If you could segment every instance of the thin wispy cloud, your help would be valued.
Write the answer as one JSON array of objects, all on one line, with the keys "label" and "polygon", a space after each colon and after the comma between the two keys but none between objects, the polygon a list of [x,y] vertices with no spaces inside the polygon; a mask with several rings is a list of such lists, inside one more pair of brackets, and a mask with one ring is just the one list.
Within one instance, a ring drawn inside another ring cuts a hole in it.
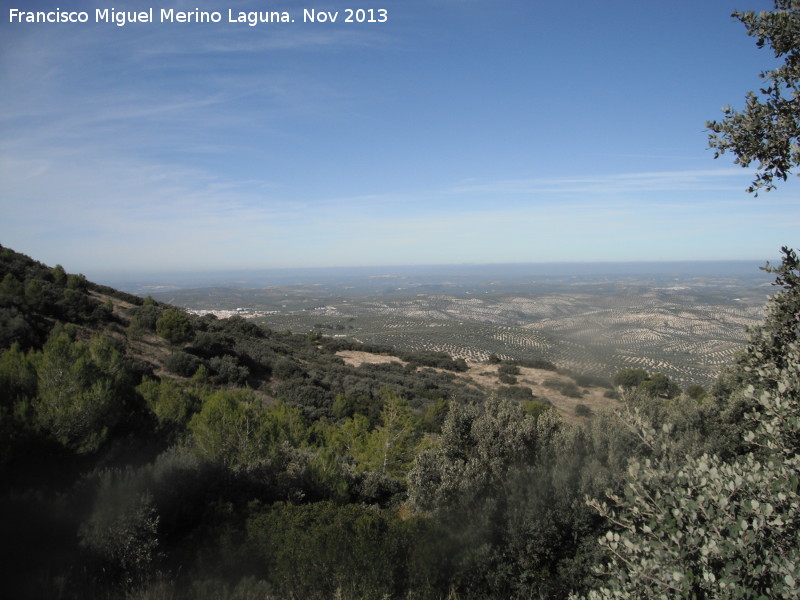
[{"label": "thin wispy cloud", "polygon": [[[631,16],[619,9],[586,4],[586,22],[567,21],[560,7],[512,0],[505,14],[487,2],[394,2],[388,24],[287,25],[167,24],[60,26],[1,25],[0,67],[0,243],[81,270],[122,265],[130,269],[199,268],[578,260],[588,252],[600,259],[722,258],[731,251],[757,258],[793,241],[791,224],[800,221],[798,185],[792,181],[776,195],[747,196],[748,171],[711,159],[698,132],[723,102],[735,100],[741,66],[729,46],[700,65],[685,47],[671,54],[670,72],[682,72],[681,85],[637,68],[641,61],[663,59],[665,49],[639,45],[624,53],[625,41],[605,35]],[[716,7],[702,6],[693,21],[668,21],[672,12],[627,24],[631,31],[645,31],[657,21],[696,52],[715,53],[696,34],[697,22],[714,23]],[[580,48],[587,36],[615,50],[613,59]],[[217,9],[266,10],[256,2],[238,1]],[[166,1],[157,7],[195,10],[191,0]],[[294,2],[275,2],[267,9],[300,12]],[[104,8],[106,2],[78,2],[74,10]],[[335,1],[318,8],[341,11],[347,4]],[[539,29],[537,17],[553,23],[552,31]],[[696,90],[691,104],[679,87]],[[117,2],[117,10],[137,8]]]},{"label": "thin wispy cloud", "polygon": [[579,175],[567,177],[518,179],[487,182],[466,182],[449,189],[453,193],[493,193],[516,194],[557,193],[565,194],[650,192],[699,190],[741,190],[741,180],[748,175],[738,168],[629,173],[613,173],[598,175]]}]

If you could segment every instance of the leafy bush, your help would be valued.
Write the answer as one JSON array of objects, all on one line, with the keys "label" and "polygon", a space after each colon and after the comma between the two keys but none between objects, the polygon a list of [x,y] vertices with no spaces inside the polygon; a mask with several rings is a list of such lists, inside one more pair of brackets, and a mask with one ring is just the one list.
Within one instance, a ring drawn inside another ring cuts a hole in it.
[{"label": "leafy bush", "polygon": [[442,398],[440,398],[433,403],[429,405],[425,411],[422,423],[423,429],[428,432],[439,433],[443,424],[449,409],[447,401]]},{"label": "leafy bush", "polygon": [[237,315],[235,315],[229,318],[221,320],[214,326],[224,332],[239,337],[251,338],[258,339],[266,337],[266,330],[251,321]]},{"label": "leafy bush", "polygon": [[115,396],[113,376],[95,362],[88,348],[79,342],[73,341],[67,332],[55,333],[45,345],[36,362],[38,381],[38,398],[34,405],[37,420],[41,427],[47,431],[61,444],[79,453],[94,452],[101,446],[120,417],[121,404]]},{"label": "leafy bush", "polygon": [[625,495],[610,494],[611,505],[597,501],[590,503],[599,513],[617,526],[600,539],[609,556],[604,566],[607,579],[603,586],[590,593],[587,598],[697,597],[702,598],[799,598],[800,554],[796,536],[800,525],[800,499],[797,482],[800,477],[800,421],[797,417],[800,406],[800,352],[796,347],[791,353],[796,366],[783,370],[765,369],[764,374],[776,378],[782,391],[780,395],[766,392],[755,398],[760,408],[750,416],[758,427],[745,435],[757,451],[727,462],[713,454],[676,461],[671,450],[670,428],[657,431],[641,420],[634,423],[643,439],[659,452],[654,460],[635,461],[631,464]]},{"label": "leafy bush", "polygon": [[298,411],[281,403],[267,407],[251,392],[241,391],[217,391],[204,398],[201,410],[190,419],[189,426],[195,451],[205,459],[229,467],[253,466],[278,456],[282,442],[288,442],[295,446],[300,445],[307,435],[305,421]]},{"label": "leafy bush", "polygon": [[308,420],[314,420],[330,416],[334,399],[329,390],[308,380],[296,379],[291,379],[282,383],[277,389],[277,397],[288,404],[301,410]]},{"label": "leafy bush", "polygon": [[706,391],[702,385],[696,384],[692,384],[686,387],[685,392],[689,397],[695,400],[700,400],[708,396],[707,395]]},{"label": "leafy bush", "polygon": [[659,397],[667,399],[676,397],[681,391],[679,386],[667,376],[661,373],[655,373],[651,375],[643,369],[637,368],[627,368],[618,371],[614,378],[614,385],[621,387],[626,390],[638,390],[643,393],[652,397]]},{"label": "leafy bush", "polygon": [[499,396],[510,399],[521,401],[533,399],[533,394],[530,388],[522,386],[515,386],[501,386],[497,392]]},{"label": "leafy bush", "polygon": [[409,586],[409,579],[426,571],[408,568],[409,560],[420,535],[418,522],[401,520],[390,513],[384,513],[354,504],[339,506],[329,501],[296,506],[285,502],[258,509],[249,517],[246,525],[248,553],[257,559],[260,572],[267,575],[279,597],[288,597],[326,600],[337,597],[350,598],[365,598],[400,597]]},{"label": "leafy bush", "polygon": [[158,319],[156,323],[156,330],[158,334],[171,344],[179,344],[190,341],[194,336],[194,329],[191,321],[188,315],[182,311],[174,308],[171,308],[164,311]]},{"label": "leafy bush", "polygon": [[653,397],[657,397],[669,399],[677,396],[680,392],[680,387],[665,375],[661,373],[655,373],[640,384],[639,389],[643,392]]},{"label": "leafy bush", "polygon": [[541,358],[529,358],[527,359],[519,359],[514,361],[514,363],[520,366],[530,368],[553,371],[557,371],[559,369],[551,362]]},{"label": "leafy bush", "polygon": [[145,331],[156,332],[157,322],[162,313],[162,309],[150,298],[144,300],[141,306],[136,306],[130,309],[130,330],[134,335]]},{"label": "leafy bush", "polygon": [[546,399],[542,398],[538,398],[535,400],[525,400],[522,402],[522,406],[526,413],[534,418],[538,418],[543,413],[548,410],[552,410],[552,404]]},{"label": "leafy bush", "polygon": [[170,372],[185,377],[190,377],[195,374],[197,370],[203,363],[200,359],[192,355],[182,351],[175,351],[166,359],[164,364],[166,369]]},{"label": "leafy bush", "polygon": [[17,308],[18,307],[0,307],[0,347],[7,348],[16,343],[20,344],[24,348],[29,348],[40,345],[45,336],[42,328]]},{"label": "leafy bush", "polygon": [[247,367],[239,365],[237,359],[228,355],[220,357],[216,356],[209,360],[208,365],[212,371],[216,374],[217,383],[224,384],[242,385],[246,382],[249,374]]},{"label": "leafy bush", "polygon": [[126,482],[126,475],[107,471],[102,477],[100,488],[94,508],[89,518],[81,527],[79,533],[82,547],[89,551],[97,577],[102,585],[109,587],[117,586],[123,590],[130,590],[143,584],[150,575],[152,565],[157,557],[159,520],[150,495],[135,489],[135,482]]},{"label": "leafy bush", "polygon": [[555,390],[568,397],[575,398],[579,398],[583,396],[574,381],[568,381],[557,379],[547,379],[542,382],[544,386]]},{"label": "leafy bush", "polygon": [[747,451],[729,454],[686,452],[685,437],[676,435],[669,421],[661,424],[634,411],[628,421],[649,448],[652,456],[630,462],[624,494],[609,493],[609,503],[594,500],[590,503],[613,527],[599,540],[606,553],[604,582],[588,595],[589,599],[614,598],[800,598],[800,547],[797,542],[800,525],[800,389],[800,280],[796,256],[784,248],[784,265],[774,271],[785,290],[770,299],[765,324],[755,330],[739,364],[744,373],[741,380],[750,381],[739,403],[735,397],[728,398],[728,411],[717,415],[719,421],[732,417]]},{"label": "leafy bush", "polygon": [[185,426],[190,418],[200,407],[200,398],[192,389],[166,378],[160,381],[149,379],[140,384],[137,389],[158,421],[161,426]]},{"label": "leafy bush", "polygon": [[559,370],[559,372],[572,378],[576,383],[578,385],[582,387],[590,387],[613,388],[613,383],[608,379],[604,377],[594,375],[574,373],[567,370]]},{"label": "leafy bush", "polygon": [[599,521],[582,501],[585,495],[611,486],[611,474],[618,470],[622,445],[628,445],[630,434],[609,417],[592,419],[586,428],[566,427],[556,412],[537,402],[520,403],[497,397],[475,406],[451,403],[439,443],[419,454],[409,477],[409,506],[430,516],[438,529],[447,561],[441,560],[439,568],[450,573],[447,583],[456,597],[483,598],[566,597],[569,590],[584,586],[590,575],[592,550],[583,541],[597,538]]},{"label": "leafy bush", "polygon": [[614,385],[629,389],[636,388],[643,382],[649,378],[648,372],[643,369],[637,368],[626,368],[617,372],[613,380]]},{"label": "leafy bush", "polygon": [[468,370],[468,365],[464,359],[453,359],[450,355],[443,352],[427,351],[420,350],[418,351],[396,353],[400,358],[414,367],[423,366],[437,368],[459,372],[464,372]]},{"label": "leafy bush", "polygon": [[502,363],[498,368],[498,375],[516,376],[520,374],[520,369],[516,364],[512,363]]},{"label": "leafy bush", "polygon": [[274,364],[272,370],[274,376],[281,379],[289,379],[303,377],[305,373],[301,365],[290,358],[284,357],[280,357]]}]

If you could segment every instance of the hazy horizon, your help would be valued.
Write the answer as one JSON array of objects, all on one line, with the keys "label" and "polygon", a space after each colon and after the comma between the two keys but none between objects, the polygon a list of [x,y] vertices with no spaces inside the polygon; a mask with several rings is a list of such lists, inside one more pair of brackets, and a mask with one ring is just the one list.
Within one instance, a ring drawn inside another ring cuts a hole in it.
[{"label": "hazy horizon", "polygon": [[[626,0],[617,3],[508,1],[392,0],[363,7],[387,10],[384,22],[345,22],[347,2],[330,0],[324,10],[339,13],[337,22],[307,22],[302,2],[275,0],[268,9],[285,12],[295,22],[249,25],[228,22],[226,6],[203,3],[199,10],[220,11],[220,23],[160,22],[161,9],[184,9],[177,0],[153,1],[154,22],[118,24],[97,19],[97,0],[74,0],[68,10],[86,12],[86,23],[25,23],[0,13],[0,244],[75,272],[146,272],[416,264],[606,261],[774,260],[781,245],[800,246],[800,183],[795,177],[757,198],[744,192],[754,173],[707,149],[706,121],[722,118],[721,106],[742,106],[747,91],[760,86],[759,73],[777,63],[730,14],[736,9],[770,9],[769,0],[650,3]],[[56,9],[42,0],[32,0],[18,10]],[[241,0],[236,10],[263,10],[256,0]]]},{"label": "hazy horizon", "polygon": [[665,279],[724,277],[770,281],[772,277],[760,270],[767,262],[754,260],[722,261],[699,260],[695,261],[638,261],[457,264],[447,265],[389,265],[338,267],[308,267],[296,268],[150,272],[97,272],[88,278],[100,283],[128,291],[139,291],[151,287],[199,288],[206,287],[261,287],[323,283],[334,286],[345,286],[368,280],[407,283],[411,281],[414,285],[451,284],[470,284],[493,280],[509,284],[530,281],[567,278],[620,280],[627,277]]}]

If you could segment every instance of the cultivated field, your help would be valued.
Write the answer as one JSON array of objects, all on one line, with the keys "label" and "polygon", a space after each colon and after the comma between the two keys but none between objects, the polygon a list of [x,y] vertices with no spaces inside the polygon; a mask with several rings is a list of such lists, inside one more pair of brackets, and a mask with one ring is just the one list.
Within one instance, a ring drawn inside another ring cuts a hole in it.
[{"label": "cultivated field", "polygon": [[772,289],[768,277],[693,277],[681,278],[566,278],[502,285],[494,281],[473,285],[399,286],[378,290],[366,287],[304,284],[258,288],[213,288],[171,291],[155,297],[199,311],[239,309],[239,314],[274,329],[301,332],[317,330],[324,335],[374,344],[390,345],[402,350],[436,350],[477,363],[486,361],[491,354],[508,359],[543,358],[574,372],[610,377],[623,367],[640,367],[652,372],[663,372],[684,385],[690,383],[710,384],[722,366],[730,363],[747,338],[746,328],[757,324],[763,316],[763,307]]},{"label": "cultivated field", "polygon": [[560,295],[535,298],[503,297],[465,299],[444,296],[418,297],[408,299],[356,302],[336,306],[331,305],[293,313],[271,315],[257,320],[273,328],[300,331],[317,329],[328,335],[344,337],[367,343],[391,345],[401,349],[442,351],[473,362],[486,361],[491,353],[509,359],[540,357],[577,372],[608,376],[625,367],[640,367],[652,372],[663,372],[682,383],[698,382],[707,385],[714,379],[720,367],[730,363],[746,339],[746,328],[758,323],[762,317],[762,306],[756,303],[700,304],[696,298],[676,293],[650,293],[622,296]]}]

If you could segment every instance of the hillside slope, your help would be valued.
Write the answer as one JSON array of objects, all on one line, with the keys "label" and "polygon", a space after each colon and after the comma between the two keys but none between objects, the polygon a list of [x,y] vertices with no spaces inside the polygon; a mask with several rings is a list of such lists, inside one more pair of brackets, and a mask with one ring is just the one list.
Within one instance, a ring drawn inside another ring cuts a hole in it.
[{"label": "hillside slope", "polygon": [[[607,524],[584,500],[622,487],[628,460],[656,452],[620,412],[601,409],[617,403],[607,380],[565,372],[544,360],[469,362],[432,351],[401,352],[311,333],[300,335],[261,328],[246,319],[191,315],[169,305],[125,294],[0,247],[0,504],[0,559],[10,575],[0,583],[0,596],[18,598],[308,598],[321,600],[366,598],[558,598],[596,586],[597,539]],[[625,408],[659,428],[674,423],[676,455],[741,454],[742,415],[752,401],[741,396],[750,376],[742,369],[730,371],[718,384],[715,398],[629,391]]]}]

